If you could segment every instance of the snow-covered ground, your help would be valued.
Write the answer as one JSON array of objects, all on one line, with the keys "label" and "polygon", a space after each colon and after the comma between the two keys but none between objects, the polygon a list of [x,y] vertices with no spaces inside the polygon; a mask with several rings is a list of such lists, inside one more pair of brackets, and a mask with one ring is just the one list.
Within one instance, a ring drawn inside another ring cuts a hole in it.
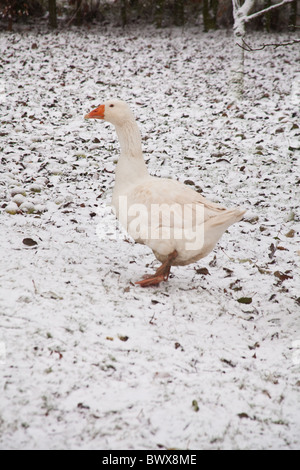
[{"label": "snow-covered ground", "polygon": [[[139,28],[122,30],[96,28],[88,30],[0,34],[0,198],[1,242],[0,301],[0,448],[9,449],[276,449],[295,449],[300,447],[300,393],[299,184],[299,115],[300,67],[299,44],[247,53],[246,100],[235,106],[228,97],[228,80],[233,38],[226,31],[204,34],[196,30]],[[173,268],[170,280],[156,288],[143,289],[133,283],[158,266],[148,248],[113,235],[103,236],[113,183],[118,144],[114,130],[108,123],[84,120],[83,115],[109,97],[119,97],[130,102],[141,128],[145,153],[150,173],[185,180],[208,198],[228,206],[243,206],[248,210],[245,220],[229,228],[212,254],[195,265]],[[267,36],[256,34],[247,38],[253,46],[286,40],[288,36]]]}]

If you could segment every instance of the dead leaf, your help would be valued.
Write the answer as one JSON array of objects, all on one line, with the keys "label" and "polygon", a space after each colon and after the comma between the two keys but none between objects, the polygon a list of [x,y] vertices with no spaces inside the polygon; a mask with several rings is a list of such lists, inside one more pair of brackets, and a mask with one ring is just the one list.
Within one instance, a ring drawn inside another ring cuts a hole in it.
[{"label": "dead leaf", "polygon": [[179,347],[181,351],[185,351],[184,350],[183,348],[179,342],[175,342],[175,349],[179,349]]},{"label": "dead leaf", "polygon": [[238,417],[241,419],[245,418],[250,419],[249,415],[247,413],[243,412],[242,413],[238,413]]},{"label": "dead leaf", "polygon": [[260,347],[260,344],[257,342],[253,345],[248,346],[249,349],[252,350],[253,350]]},{"label": "dead leaf", "polygon": [[188,179],[184,181],[184,184],[187,185],[194,186],[195,185],[194,181]]},{"label": "dead leaf", "polygon": [[250,297],[242,297],[236,300],[239,301],[237,302],[244,304],[251,304],[252,302],[252,298]]},{"label": "dead leaf", "polygon": [[279,281],[283,281],[287,279],[291,279],[294,277],[290,275],[289,276],[290,271],[287,271],[284,273],[280,271],[275,271],[273,275],[279,279],[281,280]]},{"label": "dead leaf", "polygon": [[271,260],[274,256],[274,252],[275,254],[276,248],[275,246],[272,242],[269,248],[269,252],[270,251],[269,255],[268,255]]},{"label": "dead leaf", "polygon": [[120,340],[124,342],[128,341],[129,337],[125,335],[118,335],[119,340]]},{"label": "dead leaf", "polygon": [[292,230],[289,230],[289,232],[287,232],[285,236],[289,238],[293,238],[295,234],[296,233],[294,229],[290,229]]},{"label": "dead leaf", "polygon": [[224,277],[231,277],[233,272],[234,271],[228,268],[223,267],[223,270],[228,274]]},{"label": "dead leaf", "polygon": [[195,268],[195,270],[197,274],[206,275],[210,275],[210,274],[207,268],[203,267],[204,268]]},{"label": "dead leaf", "polygon": [[223,358],[219,359],[222,360],[220,361],[228,365],[233,368],[237,367],[236,366],[236,365],[233,361]]},{"label": "dead leaf", "polygon": [[81,409],[85,409],[87,410],[91,408],[89,406],[84,404],[81,402],[77,404],[77,408]]},{"label": "dead leaf", "polygon": [[199,406],[197,400],[193,400],[192,403],[192,407],[195,412],[198,412],[199,410]]},{"label": "dead leaf", "polygon": [[27,246],[31,246],[29,247],[36,246],[38,243],[36,241],[31,238],[24,238],[23,240],[23,244]]},{"label": "dead leaf", "polygon": [[217,263],[217,259],[215,254],[213,258],[209,263],[210,268],[211,267],[215,267]]}]

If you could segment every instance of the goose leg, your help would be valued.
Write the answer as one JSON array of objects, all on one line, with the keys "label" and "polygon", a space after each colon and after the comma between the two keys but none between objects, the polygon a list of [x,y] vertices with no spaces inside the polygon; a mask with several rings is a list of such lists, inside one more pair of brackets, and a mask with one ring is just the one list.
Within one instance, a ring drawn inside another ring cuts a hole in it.
[{"label": "goose leg", "polygon": [[174,250],[168,257],[166,261],[159,267],[153,275],[147,276],[142,280],[135,283],[143,287],[158,285],[163,281],[167,281],[169,277],[172,261],[176,258],[178,254],[176,250]]}]

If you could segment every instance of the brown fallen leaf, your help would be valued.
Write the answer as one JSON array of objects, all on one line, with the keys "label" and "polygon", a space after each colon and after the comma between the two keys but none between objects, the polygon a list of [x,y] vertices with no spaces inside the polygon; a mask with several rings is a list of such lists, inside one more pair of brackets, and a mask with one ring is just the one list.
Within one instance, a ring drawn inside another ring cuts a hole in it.
[{"label": "brown fallen leaf", "polygon": [[201,268],[195,268],[195,270],[197,274],[206,275],[210,275],[210,274],[207,268],[205,267]]},{"label": "brown fallen leaf", "polygon": [[241,419],[245,418],[250,419],[249,415],[247,413],[243,412],[242,413],[238,413],[238,414],[237,416]]},{"label": "brown fallen leaf", "polygon": [[283,281],[287,279],[291,279],[294,277],[291,275],[287,273],[290,273],[290,271],[287,271],[284,273],[280,271],[275,271],[273,275],[279,279],[281,280],[279,281]]},{"label": "brown fallen leaf", "polygon": [[236,366],[236,364],[232,361],[225,358],[222,358],[220,359],[222,363],[226,364],[233,368],[237,367]]},{"label": "brown fallen leaf", "polygon": [[36,241],[31,238],[24,238],[23,240],[23,244],[27,246],[31,246],[29,247],[36,246],[38,243]]},{"label": "brown fallen leaf", "polygon": [[118,335],[119,340],[124,341],[122,342],[126,342],[129,338],[128,336],[124,335]]},{"label": "brown fallen leaf", "polygon": [[292,230],[288,230],[290,231],[286,233],[285,236],[289,238],[293,238],[295,234],[296,233],[294,229],[290,229]]},{"label": "brown fallen leaf", "polygon": [[239,301],[237,302],[244,304],[251,304],[252,302],[252,297],[242,297],[236,300]]}]

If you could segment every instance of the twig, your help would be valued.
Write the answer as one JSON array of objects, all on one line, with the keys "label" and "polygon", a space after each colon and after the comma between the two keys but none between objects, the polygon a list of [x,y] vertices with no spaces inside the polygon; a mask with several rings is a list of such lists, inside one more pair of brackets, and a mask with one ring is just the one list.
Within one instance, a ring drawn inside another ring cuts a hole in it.
[{"label": "twig", "polygon": [[32,278],[32,282],[34,287],[34,293],[37,294],[38,294],[38,291],[34,280]]},{"label": "twig", "polygon": [[72,22],[81,8],[82,5],[81,2],[80,2],[77,9],[74,12],[74,13],[68,22],[66,26],[69,27],[69,26]]},{"label": "twig", "polygon": [[295,39],[291,41],[287,42],[279,43],[273,43],[265,44],[257,48],[254,48],[247,44],[243,38],[242,40],[242,44],[237,43],[238,46],[248,52],[252,52],[262,50],[266,48],[267,47],[273,47],[276,49],[279,47],[291,45],[295,44],[300,42],[300,39]]},{"label": "twig", "polygon": [[246,22],[251,21],[251,20],[271,11],[272,10],[284,5],[285,4],[290,3],[294,0],[282,0],[281,2],[270,6],[269,7],[254,13],[246,17],[245,20]]}]

